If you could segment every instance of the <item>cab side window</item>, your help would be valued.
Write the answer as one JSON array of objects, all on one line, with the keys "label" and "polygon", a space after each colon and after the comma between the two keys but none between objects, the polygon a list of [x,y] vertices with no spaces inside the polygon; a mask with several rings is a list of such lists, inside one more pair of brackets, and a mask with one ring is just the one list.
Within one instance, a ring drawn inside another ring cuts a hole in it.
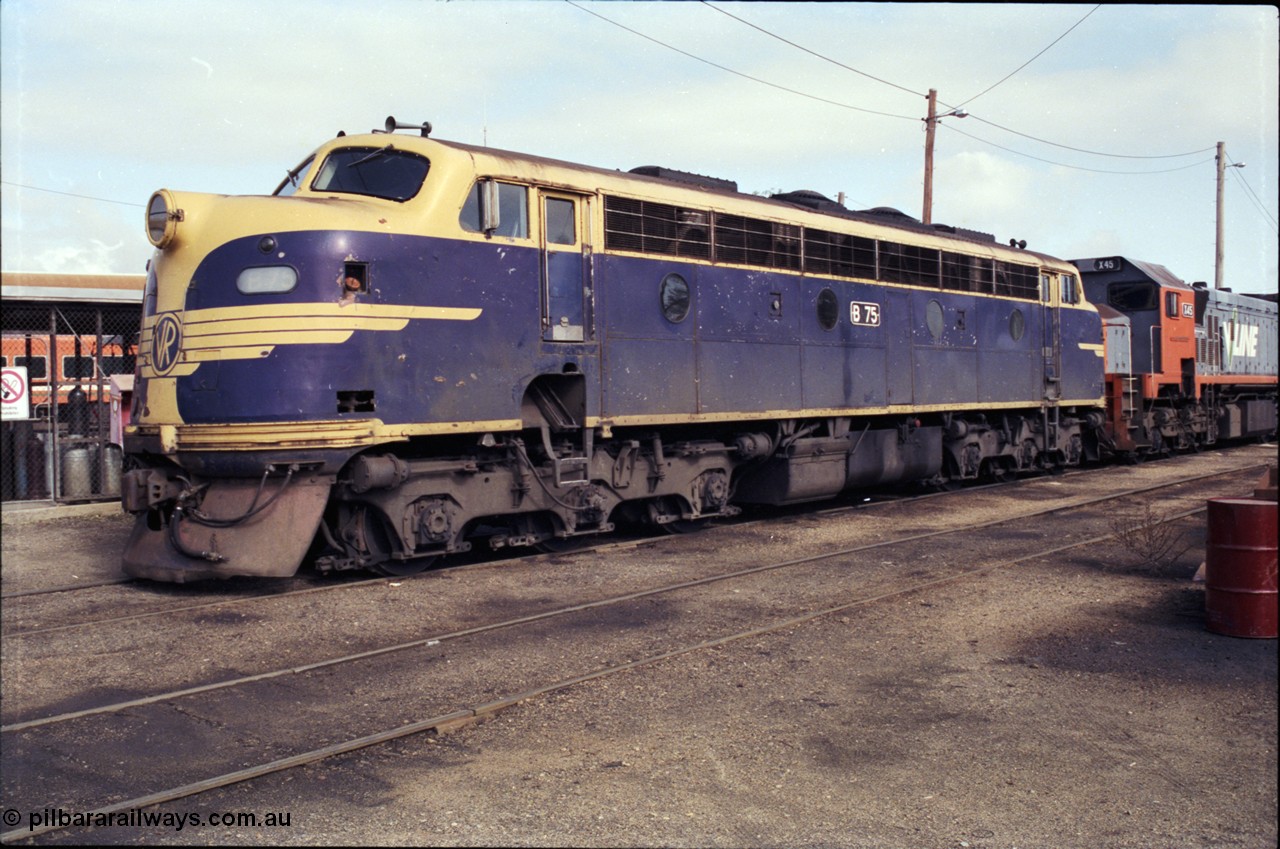
[{"label": "cab side window", "polygon": [[1075,277],[1068,274],[1059,274],[1060,282],[1060,291],[1061,303],[1066,304],[1073,304],[1078,303],[1080,299],[1079,292],[1079,287]]},{"label": "cab side window", "polygon": [[465,231],[515,238],[529,238],[527,188],[521,185],[483,179],[476,182],[463,205],[459,218],[459,224]]},{"label": "cab side window", "polygon": [[574,211],[574,201],[556,198],[547,198],[546,203],[546,241],[553,244],[572,245],[577,242]]}]

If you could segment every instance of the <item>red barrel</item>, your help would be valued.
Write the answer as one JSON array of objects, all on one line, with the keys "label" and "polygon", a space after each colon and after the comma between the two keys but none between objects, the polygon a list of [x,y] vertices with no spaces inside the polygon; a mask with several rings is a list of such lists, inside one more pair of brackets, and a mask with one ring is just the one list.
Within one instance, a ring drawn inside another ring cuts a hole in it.
[{"label": "red barrel", "polygon": [[1206,547],[1205,577],[1207,630],[1230,636],[1250,638],[1277,638],[1277,502],[1244,498],[1208,500],[1208,535]]}]

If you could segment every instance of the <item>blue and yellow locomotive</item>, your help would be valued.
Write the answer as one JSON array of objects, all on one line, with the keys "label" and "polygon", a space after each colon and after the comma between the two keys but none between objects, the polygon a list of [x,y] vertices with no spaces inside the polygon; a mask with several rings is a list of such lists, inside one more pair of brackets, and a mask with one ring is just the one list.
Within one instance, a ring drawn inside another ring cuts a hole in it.
[{"label": "blue and yellow locomotive", "polygon": [[849,488],[905,481],[945,482],[1074,464],[1096,455],[1104,418],[1102,326],[1073,265],[974,232],[920,223],[888,208],[855,213],[812,191],[760,197],[740,193],[732,182],[655,167],[619,172],[433,139],[388,119],[386,131],[339,136],[314,151],[271,196],[237,197],[158,191],[147,206],[147,229],[156,251],[149,268],[123,503],[138,519],[123,562],[130,575],[172,581],[239,575],[290,576],[309,556],[321,570],[362,569],[402,575],[474,544],[553,547],[574,537],[610,531],[621,517],[681,531],[750,503],[785,504],[829,497]]}]

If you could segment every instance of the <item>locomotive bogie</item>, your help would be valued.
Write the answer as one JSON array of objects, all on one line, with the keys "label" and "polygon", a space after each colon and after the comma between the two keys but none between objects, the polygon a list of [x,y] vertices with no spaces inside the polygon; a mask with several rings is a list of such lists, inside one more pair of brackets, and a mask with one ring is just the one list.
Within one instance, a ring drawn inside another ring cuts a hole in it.
[{"label": "locomotive bogie", "polygon": [[[471,456],[448,460],[406,459],[390,455],[358,457],[334,491],[339,532],[328,540],[330,549],[317,560],[319,569],[381,568],[380,561],[402,562],[466,552],[477,538],[493,549],[537,545],[613,531],[615,510],[626,502],[629,514],[657,525],[737,514],[729,499],[733,447],[707,439],[667,444],[651,433],[634,439],[616,439],[593,447],[589,458],[574,456],[582,447],[541,437],[530,447],[523,438],[510,437]],[[371,542],[372,528],[382,535]]]},{"label": "locomotive bogie", "polygon": [[1080,416],[1074,409],[1063,413],[1056,411],[1051,417],[1038,411],[1023,411],[989,416],[983,415],[950,417],[945,433],[944,445],[947,459],[946,478],[952,481],[999,479],[1015,474],[1078,466],[1084,461],[1097,461],[1100,453],[1092,436],[1101,420],[1101,416]]}]

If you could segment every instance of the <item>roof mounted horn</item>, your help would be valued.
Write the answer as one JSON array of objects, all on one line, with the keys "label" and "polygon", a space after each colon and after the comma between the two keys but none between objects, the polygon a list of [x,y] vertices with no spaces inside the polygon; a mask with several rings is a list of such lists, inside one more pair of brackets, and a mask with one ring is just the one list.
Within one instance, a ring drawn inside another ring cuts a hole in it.
[{"label": "roof mounted horn", "polygon": [[406,123],[397,121],[393,116],[388,116],[385,122],[385,132],[389,134],[401,129],[410,129],[419,130],[423,138],[428,137],[432,129],[432,125],[428,122],[423,122],[419,124]]}]

